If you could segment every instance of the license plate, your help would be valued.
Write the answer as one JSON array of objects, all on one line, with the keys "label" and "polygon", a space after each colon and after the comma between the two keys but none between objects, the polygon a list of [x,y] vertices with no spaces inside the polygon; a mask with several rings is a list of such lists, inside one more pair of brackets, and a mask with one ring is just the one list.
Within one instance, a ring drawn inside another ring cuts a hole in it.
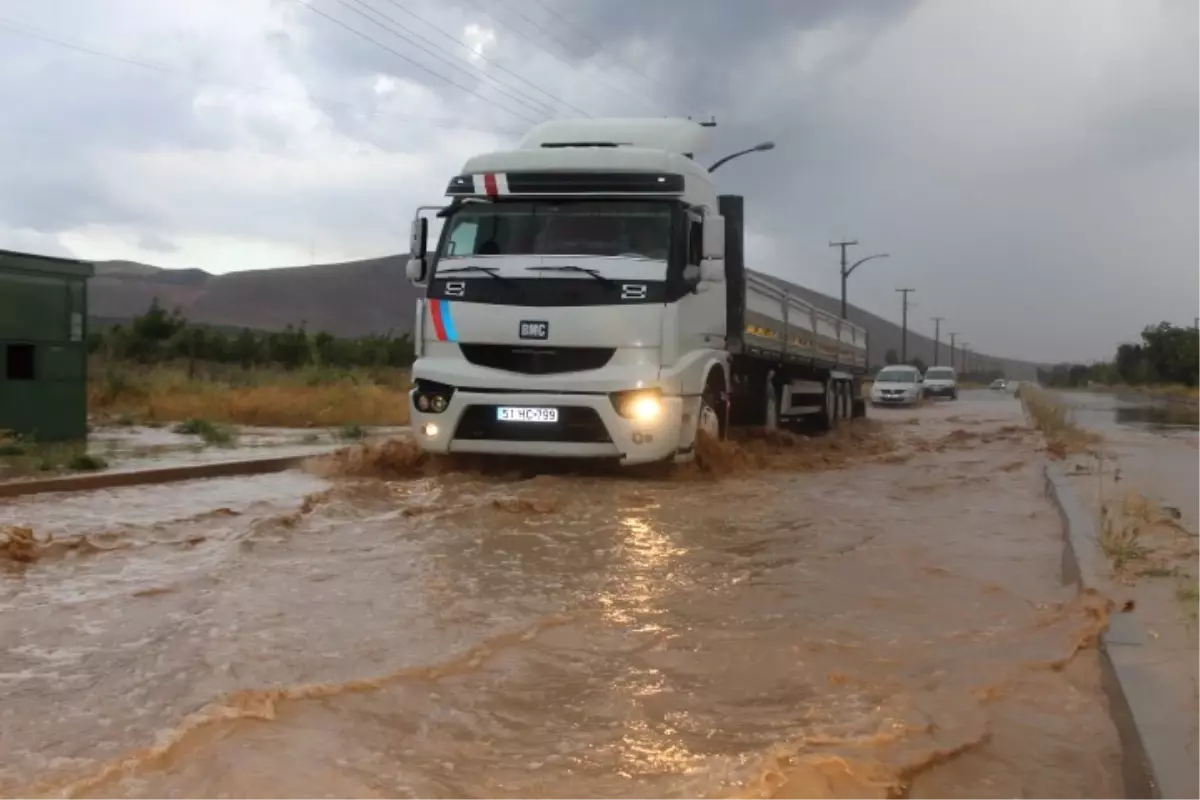
[{"label": "license plate", "polygon": [[519,407],[497,407],[497,421],[507,422],[555,423],[559,421],[558,408]]}]

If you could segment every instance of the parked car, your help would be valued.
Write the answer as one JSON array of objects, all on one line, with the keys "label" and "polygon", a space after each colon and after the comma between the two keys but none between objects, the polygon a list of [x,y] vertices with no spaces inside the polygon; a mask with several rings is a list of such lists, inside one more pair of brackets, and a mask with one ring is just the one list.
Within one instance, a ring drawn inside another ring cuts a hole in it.
[{"label": "parked car", "polygon": [[922,396],[922,375],[915,367],[903,365],[890,365],[882,368],[876,375],[870,393],[870,401],[873,406],[891,405],[906,406],[914,406],[920,403]]},{"label": "parked car", "polygon": [[1005,391],[1008,387],[1008,382],[1004,379],[996,379],[990,384],[990,389],[995,390]]},{"label": "parked car", "polygon": [[957,400],[957,377],[956,372],[952,367],[940,366],[932,366],[927,369],[923,378],[923,393],[926,398],[941,397],[948,397],[953,400]]}]

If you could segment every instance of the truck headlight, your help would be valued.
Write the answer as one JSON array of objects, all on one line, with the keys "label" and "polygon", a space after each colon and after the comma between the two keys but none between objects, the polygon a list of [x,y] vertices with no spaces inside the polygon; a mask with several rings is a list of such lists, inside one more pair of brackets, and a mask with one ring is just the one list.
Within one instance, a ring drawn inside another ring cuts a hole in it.
[{"label": "truck headlight", "polygon": [[423,413],[442,413],[447,409],[454,392],[454,387],[436,382],[418,379],[412,391],[412,401],[415,408]]},{"label": "truck headlight", "polygon": [[621,416],[632,421],[645,424],[655,422],[663,415],[663,404],[660,390],[651,390],[637,390],[614,393],[611,397],[614,407]]}]

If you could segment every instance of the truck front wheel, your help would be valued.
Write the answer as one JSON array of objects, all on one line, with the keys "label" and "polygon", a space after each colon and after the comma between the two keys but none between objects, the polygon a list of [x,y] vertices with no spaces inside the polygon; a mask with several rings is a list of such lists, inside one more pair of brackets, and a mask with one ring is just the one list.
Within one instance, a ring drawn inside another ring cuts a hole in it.
[{"label": "truck front wheel", "polygon": [[712,438],[718,440],[724,439],[728,420],[728,402],[721,379],[714,373],[710,373],[701,401],[697,422],[697,436],[701,430]]}]

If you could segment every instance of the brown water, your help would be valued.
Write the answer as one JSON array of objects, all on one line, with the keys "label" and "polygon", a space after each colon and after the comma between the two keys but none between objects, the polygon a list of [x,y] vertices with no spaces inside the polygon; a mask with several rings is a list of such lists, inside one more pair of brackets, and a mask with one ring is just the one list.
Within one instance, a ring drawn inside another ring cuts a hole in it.
[{"label": "brown water", "polygon": [[709,469],[658,480],[627,477],[487,475],[425,464],[415,477],[403,445],[339,463],[333,471],[393,475],[322,480],[299,474],[114,491],[82,498],[25,499],[0,505],[0,526],[24,520],[34,537],[19,560],[0,558],[0,793],[82,796],[879,796],[1118,796],[1118,746],[1101,691],[1094,642],[1108,612],[1098,597],[1075,598],[1059,584],[1060,536],[1056,514],[1042,497],[1035,437],[1024,432],[1017,402],[1006,396],[888,414],[883,431],[865,427],[788,451],[773,439],[717,449]]}]

